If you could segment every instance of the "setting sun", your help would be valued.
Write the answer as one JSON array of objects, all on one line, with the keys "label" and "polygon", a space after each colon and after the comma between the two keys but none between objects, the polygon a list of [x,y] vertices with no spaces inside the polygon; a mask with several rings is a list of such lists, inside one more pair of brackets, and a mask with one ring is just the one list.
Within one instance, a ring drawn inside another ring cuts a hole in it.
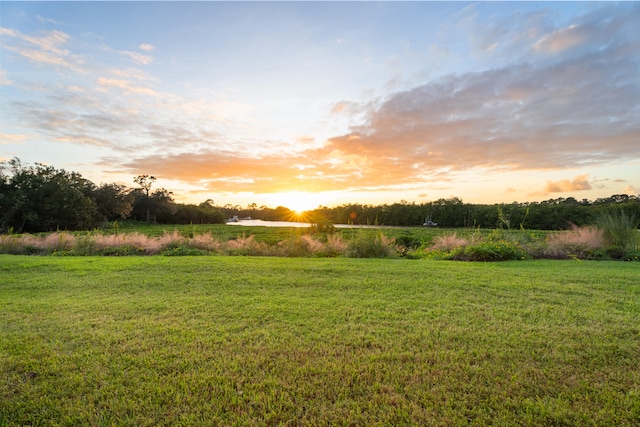
[{"label": "setting sun", "polygon": [[315,193],[296,191],[290,191],[292,192],[279,193],[273,197],[277,205],[280,205],[288,208],[299,214],[303,213],[304,211],[313,210],[322,204],[323,197],[319,193]]}]

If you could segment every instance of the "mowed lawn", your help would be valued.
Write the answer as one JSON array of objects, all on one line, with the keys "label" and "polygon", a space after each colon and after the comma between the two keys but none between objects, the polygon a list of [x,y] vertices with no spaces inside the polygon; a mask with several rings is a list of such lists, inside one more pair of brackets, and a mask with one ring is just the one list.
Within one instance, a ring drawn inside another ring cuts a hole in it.
[{"label": "mowed lawn", "polygon": [[44,257],[0,256],[0,426],[35,425],[191,425],[196,426],[329,425],[378,426],[401,425],[459,425],[622,426],[640,425],[640,264],[617,262],[535,261],[476,263],[396,259],[334,259],[235,257]]}]

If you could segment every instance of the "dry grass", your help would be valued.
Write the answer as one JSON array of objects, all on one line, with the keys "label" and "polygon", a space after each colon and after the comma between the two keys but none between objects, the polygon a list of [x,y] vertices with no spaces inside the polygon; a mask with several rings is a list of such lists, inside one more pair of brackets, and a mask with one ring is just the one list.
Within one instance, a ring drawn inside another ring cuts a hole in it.
[{"label": "dry grass", "polygon": [[216,238],[212,236],[210,232],[208,232],[203,234],[195,235],[188,241],[188,246],[197,249],[206,250],[212,252],[218,252],[221,248],[221,243]]},{"label": "dry grass", "polygon": [[255,241],[254,236],[253,235],[246,237],[245,235],[234,240],[229,240],[222,245],[223,251],[231,255],[252,255],[256,256],[265,255],[269,252],[269,247],[264,243]]},{"label": "dry grass", "polygon": [[448,252],[457,248],[465,247],[470,244],[469,240],[457,236],[457,233],[454,232],[453,234],[449,235],[434,236],[433,243],[430,249],[438,251]]},{"label": "dry grass", "polygon": [[595,227],[581,227],[573,226],[571,230],[564,232],[553,234],[547,238],[546,246],[543,251],[543,255],[552,258],[583,257],[590,251],[603,248],[608,245],[605,237],[603,231]]}]

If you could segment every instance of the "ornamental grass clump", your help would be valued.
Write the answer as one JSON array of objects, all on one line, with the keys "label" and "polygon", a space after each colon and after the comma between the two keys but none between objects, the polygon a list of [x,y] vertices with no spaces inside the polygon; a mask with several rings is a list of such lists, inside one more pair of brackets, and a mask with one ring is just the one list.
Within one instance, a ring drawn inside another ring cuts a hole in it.
[{"label": "ornamental grass clump", "polygon": [[134,233],[99,235],[94,236],[96,247],[101,254],[105,255],[113,255],[117,256],[151,254],[160,251],[149,237],[141,233],[133,232]]},{"label": "ornamental grass clump", "polygon": [[386,237],[382,232],[373,234],[361,232],[357,234],[355,238],[348,243],[347,256],[354,258],[384,258],[393,256],[398,252],[395,243],[395,239]]},{"label": "ornamental grass clump", "polygon": [[67,232],[55,232],[48,235],[38,242],[38,244],[46,253],[50,253],[65,252],[69,251],[74,248],[75,242],[75,236]]},{"label": "ornamental grass clump", "polygon": [[194,234],[189,240],[187,244],[191,248],[203,250],[210,252],[216,252],[220,250],[221,244],[218,239],[212,236],[210,232],[202,234]]},{"label": "ornamental grass clump", "polygon": [[640,245],[638,229],[640,222],[635,214],[629,216],[624,210],[608,211],[601,215],[598,221],[597,225],[603,232],[605,238],[609,241],[610,246],[623,248],[629,250],[636,251]]},{"label": "ornamental grass clump", "polygon": [[229,240],[222,245],[222,248],[225,253],[229,255],[241,255],[262,256],[270,254],[270,249],[268,245],[264,243],[255,241],[253,235],[247,237],[243,236],[236,239]]},{"label": "ornamental grass clump", "polygon": [[324,248],[324,244],[310,236],[311,235],[299,235],[293,236],[287,240],[279,242],[275,251],[276,255],[288,257],[304,257],[317,256],[323,252]]},{"label": "ornamental grass clump", "polygon": [[25,253],[24,248],[25,248],[24,241],[24,236],[16,235],[2,235],[0,238],[0,253],[5,254],[13,254],[11,255],[23,254]]},{"label": "ornamental grass clump", "polygon": [[437,251],[445,252],[449,252],[455,249],[467,246],[470,242],[466,239],[457,236],[457,233],[454,233],[450,235],[445,235],[435,236],[433,239],[433,243],[430,249]]},{"label": "ornamental grass clump", "polygon": [[326,241],[324,248],[324,255],[327,257],[336,257],[345,254],[348,249],[348,243],[343,240],[338,234],[332,234],[327,236]]},{"label": "ornamental grass clump", "polygon": [[545,247],[542,250],[538,257],[557,259],[580,258],[588,258],[590,254],[594,251],[604,248],[607,244],[603,231],[593,226],[581,227],[574,226],[570,230],[553,234],[547,238]]}]

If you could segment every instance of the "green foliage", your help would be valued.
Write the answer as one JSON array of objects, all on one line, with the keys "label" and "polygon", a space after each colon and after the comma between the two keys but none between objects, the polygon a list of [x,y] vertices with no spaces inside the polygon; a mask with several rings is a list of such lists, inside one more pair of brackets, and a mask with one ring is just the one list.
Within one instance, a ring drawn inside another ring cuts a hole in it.
[{"label": "green foliage", "polygon": [[187,246],[181,245],[179,246],[171,247],[164,250],[160,253],[164,256],[198,256],[209,255],[209,252],[205,250],[193,248]]},{"label": "green foliage", "polygon": [[86,256],[98,255],[99,251],[95,240],[91,234],[87,233],[87,234],[80,236],[76,237],[75,243],[73,247],[73,255]]},{"label": "green foliage", "polygon": [[[525,220],[529,229],[548,230],[565,230],[572,224],[583,226],[594,223],[598,213],[614,207],[632,216],[640,212],[640,197],[620,194],[593,201],[579,201],[571,197],[552,199],[541,202],[482,205],[464,203],[456,197],[418,204],[406,201],[385,205],[348,204],[331,208],[323,207],[306,212],[304,217],[297,216],[288,208],[281,206],[274,209],[264,206],[259,207],[254,203],[245,208],[236,205],[214,206],[212,199],[200,204],[179,204],[174,202],[172,193],[162,188],[151,190],[157,178],[147,175],[140,175],[133,179],[140,187],[132,189],[116,184],[102,184],[98,186],[76,173],[43,165],[25,166],[16,159],[0,163],[0,233],[12,229],[19,233],[61,230],[89,230],[113,221],[139,221],[147,223],[176,224],[217,224],[234,215],[276,221],[302,221],[306,219],[311,223],[310,232],[324,234],[337,232],[333,224],[342,224],[403,226],[418,227],[429,217],[443,228],[467,228],[471,227],[515,229],[517,223],[523,231]],[[408,251],[413,248],[399,241]],[[274,244],[283,239],[265,243]]]},{"label": "green foliage", "polygon": [[497,261],[520,260],[528,258],[528,254],[516,243],[505,241],[484,241],[453,249],[444,259],[471,261]]},{"label": "green foliage", "polygon": [[635,214],[631,215],[621,209],[617,209],[612,211],[610,210],[602,214],[599,218],[598,225],[603,231],[605,236],[609,241],[612,246],[618,246],[627,249],[635,250],[638,246],[640,235],[638,229],[640,222],[638,218]]},{"label": "green foliage", "polygon": [[106,247],[99,252],[105,256],[128,256],[145,255],[145,248],[136,247],[131,245],[119,245],[121,246]]}]

